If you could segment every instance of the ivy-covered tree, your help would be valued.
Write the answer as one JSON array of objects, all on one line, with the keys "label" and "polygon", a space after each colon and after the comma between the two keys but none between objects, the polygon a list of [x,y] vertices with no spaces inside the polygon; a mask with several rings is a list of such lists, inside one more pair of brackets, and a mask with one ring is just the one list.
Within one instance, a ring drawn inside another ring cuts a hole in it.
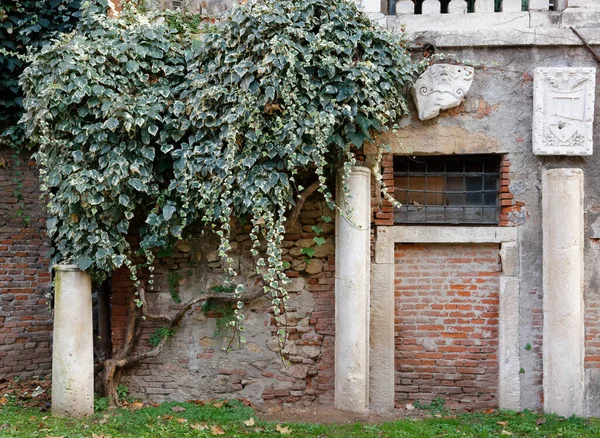
[{"label": "ivy-covered tree", "polygon": [[[236,283],[229,242],[233,218],[244,218],[252,225],[253,257],[277,316],[285,309],[287,279],[280,245],[285,231],[286,215],[309,183],[320,191],[333,209],[334,201],[326,183],[329,174],[340,166],[347,172],[354,163],[353,151],[407,112],[406,88],[420,66],[412,62],[401,38],[373,24],[352,0],[269,0],[239,5],[213,23],[175,12],[142,13],[126,2],[123,13],[108,21],[103,0],[86,6],[78,30],[44,49],[22,75],[26,113],[22,119],[32,140],[38,145],[37,161],[40,169],[42,190],[48,195],[48,233],[54,243],[52,262],[75,263],[100,279],[108,272],[126,264],[136,282],[140,266],[135,266],[127,236],[130,232],[140,233],[142,254],[151,273],[156,250],[171,248],[192,224],[199,222],[220,236],[219,253],[225,263],[229,281]],[[144,289],[140,283],[138,305],[145,310]],[[240,283],[235,289],[241,309],[244,289]],[[259,253],[260,241],[266,241],[266,252]],[[237,313],[238,324],[244,315]]]}]

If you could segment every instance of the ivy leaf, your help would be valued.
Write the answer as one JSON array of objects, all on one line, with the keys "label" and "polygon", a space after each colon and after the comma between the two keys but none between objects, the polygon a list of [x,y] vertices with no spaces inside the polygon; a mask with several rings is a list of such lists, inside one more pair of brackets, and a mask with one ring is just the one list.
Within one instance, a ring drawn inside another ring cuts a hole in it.
[{"label": "ivy leaf", "polygon": [[167,204],[163,209],[163,216],[166,221],[169,221],[173,215],[176,211],[176,207],[170,204]]},{"label": "ivy leaf", "polygon": [[94,262],[90,258],[86,256],[81,256],[83,257],[78,258],[76,262],[76,263],[80,269],[84,271],[88,269],[92,264]]},{"label": "ivy leaf", "polygon": [[141,149],[141,152],[144,157],[151,161],[153,161],[155,157],[155,152],[154,148],[149,147],[145,147]]},{"label": "ivy leaf", "polygon": [[314,248],[306,247],[307,248],[302,248],[301,253],[310,258],[314,256],[315,252]]},{"label": "ivy leaf", "polygon": [[360,148],[364,142],[367,138],[367,137],[364,133],[360,132],[356,133],[348,133],[347,135],[348,137],[354,145],[358,148]]},{"label": "ivy leaf", "polygon": [[159,129],[158,126],[154,125],[150,125],[148,128],[148,132],[153,136],[156,135]]},{"label": "ivy leaf", "polygon": [[321,217],[321,220],[325,223],[330,223],[332,221],[332,217],[325,215]]},{"label": "ivy leaf", "polygon": [[130,199],[126,194],[123,194],[119,195],[119,203],[124,206],[128,206],[130,203]]},{"label": "ivy leaf", "polygon": [[319,235],[323,230],[323,229],[316,225],[314,225],[310,228],[315,232],[315,234]]},{"label": "ivy leaf", "polygon": [[135,178],[131,178],[128,182],[128,184],[138,191],[143,191],[143,184],[139,179]]},{"label": "ivy leaf", "polygon": [[315,237],[314,236],[313,241],[315,241],[318,246],[322,246],[326,241],[326,239],[322,237]]},{"label": "ivy leaf", "polygon": [[104,122],[103,127],[109,129],[110,131],[114,131],[119,125],[119,121],[115,118],[111,117]]},{"label": "ivy leaf", "polygon": [[126,63],[125,67],[128,73],[132,73],[136,72],[139,68],[139,66],[137,62],[132,60],[130,60]]}]

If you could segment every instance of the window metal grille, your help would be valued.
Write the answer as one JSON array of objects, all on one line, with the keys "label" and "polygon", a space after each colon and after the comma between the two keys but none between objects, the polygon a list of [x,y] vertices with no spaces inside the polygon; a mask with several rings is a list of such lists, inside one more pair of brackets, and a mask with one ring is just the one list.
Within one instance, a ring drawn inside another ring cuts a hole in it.
[{"label": "window metal grille", "polygon": [[395,209],[394,223],[461,224],[479,224],[498,225],[500,210],[499,192],[500,186],[500,155],[470,155],[468,156],[432,156],[414,157],[398,156],[394,157],[394,187],[395,199],[402,203],[401,207]]}]

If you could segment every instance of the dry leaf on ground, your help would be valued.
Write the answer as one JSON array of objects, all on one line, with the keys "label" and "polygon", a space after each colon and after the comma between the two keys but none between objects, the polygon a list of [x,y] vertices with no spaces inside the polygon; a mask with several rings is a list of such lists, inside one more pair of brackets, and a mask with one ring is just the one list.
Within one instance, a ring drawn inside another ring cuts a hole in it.
[{"label": "dry leaf on ground", "polygon": [[502,430],[501,435],[505,435],[512,436],[513,434],[513,433],[506,430]]},{"label": "dry leaf on ground", "polygon": [[144,407],[144,403],[140,402],[134,402],[129,405],[130,409],[135,410],[136,410],[140,409]]},{"label": "dry leaf on ground", "polygon": [[410,410],[414,410],[415,408],[412,404],[408,403],[409,404],[406,404],[405,408],[410,411]]},{"label": "dry leaf on ground", "polygon": [[277,425],[276,428],[276,430],[282,434],[289,434],[293,431],[288,426],[282,427],[281,425]]},{"label": "dry leaf on ground", "polygon": [[498,421],[497,424],[503,426],[507,426],[508,424],[508,422],[506,421]]},{"label": "dry leaf on ground", "polygon": [[223,406],[224,402],[225,401],[221,401],[221,402],[214,403],[213,406],[217,408],[221,408]]},{"label": "dry leaf on ground", "polygon": [[255,425],[255,421],[254,418],[250,418],[249,420],[243,422],[247,427],[251,427]]},{"label": "dry leaf on ground", "polygon": [[188,420],[184,418],[179,418],[178,417],[177,422],[181,424],[186,423],[187,423]]},{"label": "dry leaf on ground", "polygon": [[174,412],[185,412],[186,410],[186,408],[179,406],[175,406],[171,409],[173,413]]},{"label": "dry leaf on ground", "polygon": [[216,435],[224,435],[225,433],[223,429],[219,426],[217,425],[215,425],[211,427],[211,434]]},{"label": "dry leaf on ground", "polygon": [[199,423],[195,423],[190,425],[190,428],[194,430],[204,430],[208,429],[208,425],[205,423],[201,424]]}]

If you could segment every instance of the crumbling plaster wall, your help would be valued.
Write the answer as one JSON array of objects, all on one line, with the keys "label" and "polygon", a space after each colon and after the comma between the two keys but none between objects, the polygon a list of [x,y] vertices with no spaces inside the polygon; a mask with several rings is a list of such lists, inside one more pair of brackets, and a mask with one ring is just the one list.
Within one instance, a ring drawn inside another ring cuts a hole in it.
[{"label": "crumbling plaster wall", "polygon": [[[438,47],[438,53],[454,54],[458,59],[477,63],[473,84],[465,100],[459,107],[442,112],[439,117],[423,122],[416,118],[414,108],[411,108],[413,116],[405,118],[400,124],[401,129],[390,142],[394,152],[407,154],[432,153],[507,153],[511,163],[510,189],[516,200],[525,206],[512,215],[511,225],[517,226],[520,251],[520,269],[519,336],[521,372],[521,408],[541,409],[543,404],[542,383],[542,328],[543,324],[541,178],[542,168],[575,167],[583,169],[585,176],[585,273],[584,296],[586,307],[586,382],[587,414],[600,416],[600,330],[598,330],[600,317],[600,245],[598,239],[593,239],[591,226],[600,216],[600,151],[589,157],[551,157],[533,156],[532,149],[533,77],[535,67],[596,67],[596,62],[584,48],[555,46],[551,47],[507,47],[455,49]],[[600,138],[599,124],[597,117],[594,127],[596,139]],[[599,98],[595,100],[595,114],[600,114]],[[462,142],[453,139],[462,136]],[[404,139],[403,130],[408,134]]]}]

